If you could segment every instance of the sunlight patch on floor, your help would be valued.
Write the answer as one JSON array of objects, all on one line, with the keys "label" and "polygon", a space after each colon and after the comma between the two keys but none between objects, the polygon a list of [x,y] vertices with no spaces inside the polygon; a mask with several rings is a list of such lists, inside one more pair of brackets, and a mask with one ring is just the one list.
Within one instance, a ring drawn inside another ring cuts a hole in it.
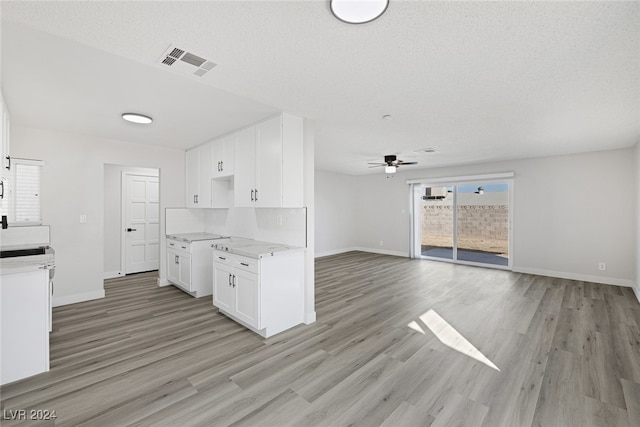
[{"label": "sunlight patch on floor", "polygon": [[[432,309],[431,309],[419,317],[420,321],[444,344],[449,347],[490,367],[500,372],[499,368],[468,341],[445,320]],[[406,326],[418,332],[427,335],[418,322],[412,321]]]}]

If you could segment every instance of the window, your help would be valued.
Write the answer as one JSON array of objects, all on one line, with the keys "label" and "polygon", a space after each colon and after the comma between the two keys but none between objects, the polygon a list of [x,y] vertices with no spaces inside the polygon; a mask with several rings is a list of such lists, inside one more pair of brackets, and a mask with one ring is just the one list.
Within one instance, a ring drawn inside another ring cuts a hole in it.
[{"label": "window", "polygon": [[511,205],[512,173],[427,180],[407,181],[413,186],[412,195],[413,202],[412,249],[412,257],[442,260],[502,268],[511,268]]},{"label": "window", "polygon": [[2,215],[6,215],[9,222],[19,225],[36,224],[42,224],[40,196],[41,170],[44,162],[37,160],[32,160],[11,158],[11,169],[9,177],[4,183],[5,187],[5,195],[0,211]]}]

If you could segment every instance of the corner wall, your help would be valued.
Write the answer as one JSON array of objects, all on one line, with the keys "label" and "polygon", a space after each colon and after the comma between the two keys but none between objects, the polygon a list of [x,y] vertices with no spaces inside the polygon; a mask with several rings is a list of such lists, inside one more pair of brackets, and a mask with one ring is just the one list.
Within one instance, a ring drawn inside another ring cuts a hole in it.
[{"label": "corner wall", "polygon": [[[184,206],[185,177],[184,162],[184,151],[99,138],[84,135],[37,129],[13,125],[11,155],[15,157],[42,159],[46,163],[42,173],[42,196],[41,200],[43,223],[51,226],[51,244],[56,252],[56,275],[54,281],[54,306],[63,305],[103,297],[104,249],[104,164],[113,164],[160,169],[160,212],[161,230],[164,230],[164,209],[171,206]],[[166,277],[166,258],[161,251],[160,278]],[[79,214],[87,214],[87,223],[79,223]],[[161,234],[161,248],[165,248],[165,237]]]},{"label": "corner wall", "polygon": [[359,192],[354,186],[355,180],[354,176],[315,170],[315,204],[316,208],[315,223],[315,250],[317,258],[356,249],[355,241],[356,225],[359,220],[356,215],[357,205],[355,199]]},{"label": "corner wall", "polygon": [[636,179],[635,183],[636,187],[636,211],[635,215],[636,219],[636,243],[635,266],[636,270],[635,283],[635,293],[638,300],[640,303],[640,142],[637,142],[635,149],[635,157]]}]

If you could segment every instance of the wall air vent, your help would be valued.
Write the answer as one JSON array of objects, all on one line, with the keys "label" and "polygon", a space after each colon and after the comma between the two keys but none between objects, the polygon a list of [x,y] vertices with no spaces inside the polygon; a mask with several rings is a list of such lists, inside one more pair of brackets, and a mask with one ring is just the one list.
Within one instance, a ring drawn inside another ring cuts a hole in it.
[{"label": "wall air vent", "polygon": [[176,70],[194,75],[198,77],[201,77],[216,66],[216,64],[192,53],[176,47],[174,45],[170,45],[157,60],[157,62]]}]

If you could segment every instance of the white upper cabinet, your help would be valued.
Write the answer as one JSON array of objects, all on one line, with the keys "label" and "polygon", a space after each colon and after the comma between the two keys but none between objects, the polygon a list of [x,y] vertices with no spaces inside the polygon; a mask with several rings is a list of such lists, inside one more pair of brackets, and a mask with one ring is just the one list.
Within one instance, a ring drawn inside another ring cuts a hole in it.
[{"label": "white upper cabinet", "polygon": [[193,208],[207,208],[211,207],[211,184],[210,186],[212,163],[211,144],[206,144],[187,151],[186,154],[186,207]]},{"label": "white upper cabinet", "polygon": [[256,160],[255,143],[255,127],[251,127],[242,130],[236,134],[235,147],[234,184],[234,205],[238,207],[255,207],[254,197],[255,187],[255,164]]},{"label": "white upper cabinet", "polygon": [[186,154],[186,206],[205,208],[253,207],[279,208],[284,207],[303,207],[303,119],[287,114],[282,114],[190,150]]},{"label": "white upper cabinet", "polygon": [[234,200],[237,207],[303,207],[303,126],[302,119],[288,114],[284,114],[260,123],[241,132],[247,132],[236,139],[235,174]]},{"label": "white upper cabinet", "polygon": [[213,141],[212,146],[212,178],[228,177],[234,174],[235,145],[236,135],[229,135],[218,140]]}]

